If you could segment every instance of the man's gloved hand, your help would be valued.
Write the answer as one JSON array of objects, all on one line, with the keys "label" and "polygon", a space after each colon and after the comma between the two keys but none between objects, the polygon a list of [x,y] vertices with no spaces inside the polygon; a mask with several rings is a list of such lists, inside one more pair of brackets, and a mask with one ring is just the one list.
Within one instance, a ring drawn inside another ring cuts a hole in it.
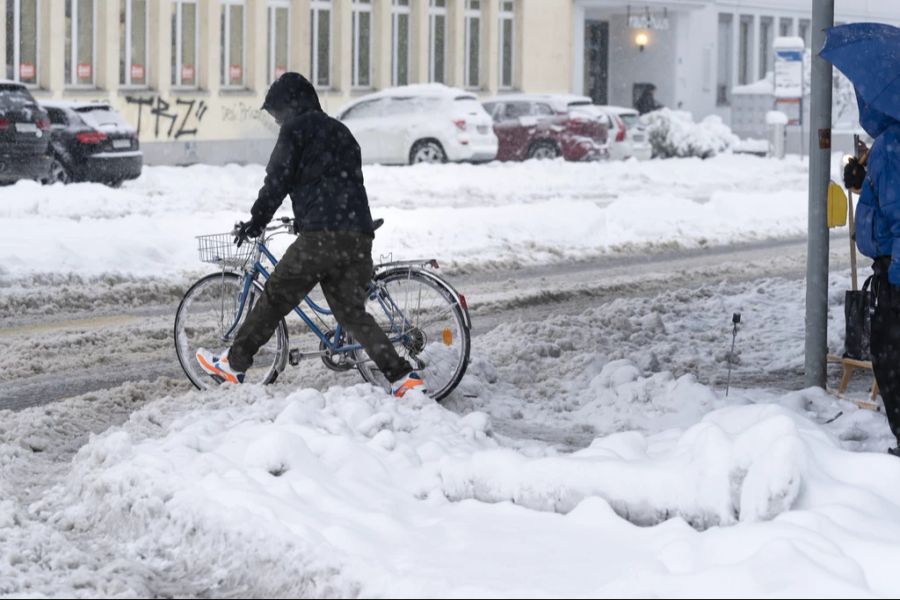
[{"label": "man's gloved hand", "polygon": [[239,248],[243,243],[249,239],[259,237],[265,229],[266,224],[258,221],[254,218],[251,218],[251,220],[247,222],[240,222],[235,231],[235,242]]},{"label": "man's gloved hand", "polygon": [[843,175],[844,185],[849,190],[858,193],[862,186],[866,176],[866,169],[857,158],[852,157],[845,166]]}]

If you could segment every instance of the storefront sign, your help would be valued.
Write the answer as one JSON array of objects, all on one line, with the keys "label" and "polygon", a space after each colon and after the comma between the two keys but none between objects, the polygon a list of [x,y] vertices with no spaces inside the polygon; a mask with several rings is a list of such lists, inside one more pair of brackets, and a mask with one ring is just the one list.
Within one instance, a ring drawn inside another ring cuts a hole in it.
[{"label": "storefront sign", "polygon": [[19,75],[21,80],[30,80],[35,78],[36,73],[36,69],[34,63],[21,63],[19,69]]},{"label": "storefront sign", "polygon": [[629,27],[637,29],[644,29],[669,30],[669,20],[667,16],[649,15],[632,15],[628,17],[628,23]]}]

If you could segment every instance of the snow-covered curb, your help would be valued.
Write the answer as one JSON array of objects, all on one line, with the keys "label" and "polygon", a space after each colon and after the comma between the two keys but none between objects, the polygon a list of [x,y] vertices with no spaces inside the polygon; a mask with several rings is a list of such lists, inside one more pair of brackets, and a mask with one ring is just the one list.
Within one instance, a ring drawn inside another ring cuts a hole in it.
[{"label": "snow-covered curb", "polygon": [[[499,265],[527,265],[593,256],[610,252],[641,252],[650,246],[695,246],[802,234],[806,227],[806,167],[798,158],[777,161],[745,156],[720,156],[710,160],[633,161],[583,164],[559,161],[474,165],[421,165],[409,168],[367,167],[365,173],[374,215],[387,219],[376,240],[375,254],[400,258],[435,257],[448,266],[476,269]],[[148,167],[140,179],[116,190],[93,184],[42,187],[27,181],[3,189],[0,213],[5,232],[0,242],[0,278],[13,278],[42,273],[93,275],[105,273],[159,277],[204,267],[197,262],[195,235],[227,231],[236,220],[246,219],[263,177],[261,166],[197,166],[186,168]],[[290,214],[288,200],[281,211]]]}]

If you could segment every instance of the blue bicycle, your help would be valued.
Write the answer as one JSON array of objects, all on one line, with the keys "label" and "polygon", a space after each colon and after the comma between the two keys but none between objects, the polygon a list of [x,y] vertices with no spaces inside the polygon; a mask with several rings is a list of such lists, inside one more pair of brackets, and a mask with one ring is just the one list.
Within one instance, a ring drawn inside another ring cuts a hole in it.
[{"label": "blue bicycle", "polygon": [[[470,352],[470,319],[464,297],[436,273],[437,263],[433,260],[390,262],[377,265],[367,292],[366,310],[376,319],[398,351],[426,380],[430,396],[439,401],[445,398],[456,388],[466,371]],[[200,260],[220,267],[219,271],[202,278],[191,286],[178,307],[174,329],[176,352],[184,373],[197,388],[204,389],[218,385],[198,364],[195,357],[197,349],[230,346],[239,328],[263,290],[263,282],[270,276],[263,259],[273,266],[278,262],[266,244],[276,235],[294,233],[293,219],[284,217],[276,225],[268,227],[264,236],[239,248],[234,243],[234,233],[198,236]],[[330,329],[323,318],[331,317],[331,311],[308,297],[293,311],[319,339],[318,351],[304,352],[290,346],[287,324],[283,318],[270,341],[260,349],[245,377],[245,383],[273,383],[289,364],[296,365],[304,358],[319,357],[329,369],[337,371],[357,369],[366,381],[389,389],[389,384],[361,346],[338,324]],[[304,303],[311,313],[303,311]],[[384,222],[378,219],[376,228]]]}]

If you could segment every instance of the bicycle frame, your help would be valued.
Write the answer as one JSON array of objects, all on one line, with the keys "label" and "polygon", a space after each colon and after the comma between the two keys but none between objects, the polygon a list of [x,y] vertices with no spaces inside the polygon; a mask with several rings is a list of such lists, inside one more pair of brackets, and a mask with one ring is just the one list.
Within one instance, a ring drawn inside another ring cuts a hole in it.
[{"label": "bicycle frame", "polygon": [[[338,346],[335,341],[342,339],[343,329],[339,322],[336,327],[333,338],[328,336],[301,307],[304,302],[314,312],[324,316],[332,316],[333,312],[328,308],[319,305],[307,295],[301,303],[292,310],[320,340],[327,354],[346,354],[362,349],[362,345],[357,343]],[[225,338],[231,338],[237,329],[245,310],[251,287],[258,276],[262,276],[264,280],[268,280],[270,274],[261,261],[263,257],[270,262],[273,268],[277,265],[278,261],[262,240],[255,242],[256,250],[252,256],[253,266],[246,270],[234,322],[225,334]],[[391,324],[391,332],[395,330],[395,315],[401,315],[403,323],[401,331],[411,326],[400,309],[388,294],[378,293],[377,298]],[[402,333],[394,337],[389,336],[389,340],[393,345],[403,340]],[[376,292],[374,283],[367,292],[369,296]]]}]

